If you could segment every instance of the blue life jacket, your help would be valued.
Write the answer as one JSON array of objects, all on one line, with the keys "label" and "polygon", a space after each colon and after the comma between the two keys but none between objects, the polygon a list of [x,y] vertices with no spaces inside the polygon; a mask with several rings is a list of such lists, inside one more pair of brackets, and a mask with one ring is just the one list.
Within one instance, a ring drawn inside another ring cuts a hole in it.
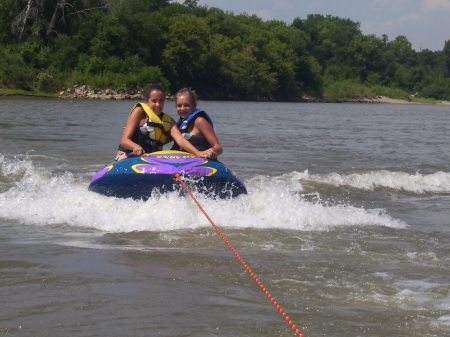
[{"label": "blue life jacket", "polygon": [[[205,111],[198,109],[193,112],[185,119],[179,118],[177,125],[182,135],[195,147],[200,151],[208,150],[211,146],[203,135],[190,135],[191,130],[192,131],[195,120],[198,117],[204,117],[213,127],[213,123],[211,119]],[[175,141],[172,150],[181,150],[181,148]]]},{"label": "blue life jacket", "polygon": [[177,125],[181,133],[183,133],[187,132],[189,124],[194,121],[197,117],[201,115],[203,117],[213,126],[213,123],[211,119],[207,113],[204,110],[198,109],[193,112],[184,120],[180,117],[178,121],[177,120]]}]

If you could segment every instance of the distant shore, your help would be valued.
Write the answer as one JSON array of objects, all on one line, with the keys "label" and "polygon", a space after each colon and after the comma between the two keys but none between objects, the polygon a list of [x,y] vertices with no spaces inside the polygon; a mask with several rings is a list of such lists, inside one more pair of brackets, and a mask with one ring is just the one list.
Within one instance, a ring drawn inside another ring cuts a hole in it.
[{"label": "distant shore", "polygon": [[[28,93],[0,92],[0,96],[15,97],[41,97],[67,99],[87,99],[110,100],[143,100],[145,99],[142,94],[138,92],[130,93],[108,89],[95,91],[86,86],[76,86],[72,88],[69,88],[60,92],[56,95],[40,95]],[[419,102],[412,100],[404,100],[391,98],[384,96],[377,96],[373,98],[360,98],[346,101],[341,103],[362,103],[385,104],[403,104],[426,105],[450,105],[450,101],[438,101],[427,103]],[[304,98],[301,102],[310,103],[326,103],[320,100]],[[168,101],[172,99],[172,96],[167,96]]]},{"label": "distant shore", "polygon": [[374,103],[395,104],[411,104],[422,105],[426,104],[445,105],[450,105],[450,101],[436,101],[436,103],[427,103],[417,102],[405,100],[395,99],[384,96],[378,96],[374,98],[368,98],[358,99],[353,101],[349,101],[349,102],[358,103]]}]

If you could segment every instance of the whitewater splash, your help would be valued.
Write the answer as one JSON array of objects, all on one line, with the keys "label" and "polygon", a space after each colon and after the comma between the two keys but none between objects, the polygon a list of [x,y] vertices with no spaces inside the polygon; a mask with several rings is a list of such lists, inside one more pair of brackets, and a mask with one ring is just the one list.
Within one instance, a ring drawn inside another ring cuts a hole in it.
[{"label": "whitewater splash", "polygon": [[316,183],[327,184],[335,186],[348,186],[357,189],[371,191],[378,188],[382,188],[419,194],[428,193],[437,193],[441,194],[450,193],[450,173],[440,171],[432,174],[421,174],[417,172],[413,174],[402,172],[396,172],[385,170],[378,170],[369,172],[345,174],[332,173],[323,175],[309,175],[307,171],[302,173],[296,172],[292,175],[301,181],[307,181]]},{"label": "whitewater splash", "polygon": [[[41,226],[60,225],[86,228],[108,232],[163,231],[209,227],[208,221],[189,197],[180,196],[176,193],[156,194],[147,201],[136,201],[102,196],[87,190],[89,176],[80,177],[71,172],[56,174],[35,166],[32,159],[26,156],[22,159],[0,156],[0,206],[2,210],[2,218],[16,221],[24,224]],[[355,207],[348,204],[323,202],[317,192],[313,202],[302,194],[304,190],[303,184],[312,183],[339,186],[350,186],[363,190],[370,190],[376,188],[386,188],[419,193],[450,193],[450,174],[443,172],[425,175],[380,170],[358,174],[354,173],[348,175],[333,173],[325,175],[311,175],[307,172],[294,172],[277,177],[257,176],[246,181],[250,193],[230,200],[211,200],[199,195],[198,199],[217,224],[224,227],[265,229],[269,228],[305,231],[320,231],[342,226],[382,226],[396,228],[405,228],[407,224],[390,216],[384,209],[367,209]]]}]

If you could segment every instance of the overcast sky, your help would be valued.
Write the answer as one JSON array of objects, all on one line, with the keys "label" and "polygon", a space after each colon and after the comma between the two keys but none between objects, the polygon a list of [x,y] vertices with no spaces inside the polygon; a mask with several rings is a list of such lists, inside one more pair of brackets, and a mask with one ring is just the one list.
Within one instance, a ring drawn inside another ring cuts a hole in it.
[{"label": "overcast sky", "polygon": [[416,50],[429,49],[434,51],[443,49],[445,41],[450,39],[450,0],[198,0],[199,6],[217,7],[235,14],[245,13],[250,14],[255,14],[264,20],[278,19],[290,24],[297,17],[304,19],[310,14],[319,14],[336,16],[342,18],[347,18],[360,23],[360,28],[365,35],[374,34],[379,37],[386,33],[390,41],[403,34],[412,44],[412,48]]}]

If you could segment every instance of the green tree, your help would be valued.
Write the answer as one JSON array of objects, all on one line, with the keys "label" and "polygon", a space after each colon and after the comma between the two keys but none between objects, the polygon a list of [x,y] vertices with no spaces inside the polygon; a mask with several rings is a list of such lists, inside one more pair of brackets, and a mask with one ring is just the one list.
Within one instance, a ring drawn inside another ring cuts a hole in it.
[{"label": "green tree", "polygon": [[161,56],[167,42],[165,34],[166,28],[166,20],[164,16],[159,12],[147,13],[141,13],[130,15],[119,16],[119,22],[128,28],[128,39],[126,48],[129,54],[137,55],[146,65],[157,66],[161,65]]},{"label": "green tree", "polygon": [[450,77],[450,40],[446,40],[445,43],[443,50],[443,54],[446,70],[447,70],[446,77]]},{"label": "green tree", "polygon": [[349,19],[344,19],[329,15],[325,16],[318,14],[309,14],[305,20],[295,19],[292,25],[304,31],[310,36],[311,46],[311,54],[317,59],[321,65],[325,67],[331,64],[345,64],[347,61],[347,49],[352,40],[362,35],[360,28],[360,24]]},{"label": "green tree", "polygon": [[78,64],[80,50],[74,40],[76,39],[70,37],[66,35],[63,35],[54,41],[53,49],[49,55],[49,61],[56,72],[65,73],[75,68]]},{"label": "green tree", "polygon": [[208,40],[210,39],[211,31],[205,19],[191,15],[181,14],[170,18],[167,28],[166,40],[168,41],[162,53],[162,65],[164,70],[172,84],[172,89],[184,86],[192,86],[197,88],[201,86],[202,80],[198,75],[204,66],[200,61],[201,55],[207,52],[208,48]]},{"label": "green tree", "polygon": [[411,44],[406,37],[401,35],[401,36],[396,37],[396,39],[387,43],[383,55],[388,63],[395,62],[406,65],[414,65],[416,61],[416,56]]},{"label": "green tree", "polygon": [[191,86],[207,97],[216,98],[298,100],[304,93],[318,97],[356,97],[366,95],[370,86],[381,88],[386,87],[412,93],[419,92],[420,96],[449,99],[450,55],[450,39],[441,51],[422,50],[416,53],[405,36],[399,36],[391,42],[385,34],[379,38],[373,35],[362,35],[358,22],[327,15],[310,15],[305,19],[295,18],[290,26],[276,20],[266,22],[254,15],[236,14],[219,9],[199,6],[197,0],[187,0],[182,3],[165,0],[0,0],[0,86],[30,90],[56,90],[65,86],[82,83],[101,88],[105,86],[130,90],[141,88],[151,80],[171,85],[171,91],[183,86]]},{"label": "green tree", "polygon": [[157,11],[169,5],[170,0],[104,0],[107,4],[110,14],[115,16],[120,15],[129,15],[143,13],[149,13]]},{"label": "green tree", "polygon": [[437,66],[437,58],[435,52],[432,51],[428,49],[424,49],[417,53],[417,64],[420,66],[425,67],[430,70]]},{"label": "green tree", "polygon": [[270,98],[272,92],[275,88],[276,80],[274,75],[266,64],[257,61],[256,58],[247,51],[235,51],[230,55],[225,68],[225,75],[230,80],[225,83],[227,92],[235,99],[265,99]]},{"label": "green tree", "polygon": [[0,0],[0,44],[8,44],[12,43],[14,39],[14,35],[13,35],[11,23],[20,11],[19,1],[15,0]]},{"label": "green tree", "polygon": [[230,87],[226,84],[233,80],[229,75],[227,67],[230,57],[235,51],[243,49],[243,44],[240,38],[235,38],[231,39],[220,34],[213,34],[209,40],[207,50],[201,54],[199,62],[200,64],[204,65],[199,71],[198,76],[201,80],[201,84],[196,88],[207,98],[220,99],[225,99],[230,93],[226,91]]},{"label": "green tree", "polygon": [[238,37],[240,38],[245,36],[246,16],[242,15],[237,16],[231,13],[226,13],[222,10],[217,8],[209,8],[207,14],[207,18],[210,26],[214,34],[220,34],[227,37],[232,39]]},{"label": "green tree", "polygon": [[129,44],[128,42],[130,37],[128,29],[116,16],[103,16],[97,25],[95,33],[91,40],[90,50],[92,54],[106,60],[110,56],[116,56],[123,58],[129,55]]},{"label": "green tree", "polygon": [[368,77],[369,73],[377,72],[379,70],[379,66],[381,57],[379,51],[376,44],[374,43],[374,39],[369,40],[366,37],[360,36],[351,41],[348,47],[348,56],[351,66],[353,70],[353,77],[358,79],[362,82],[366,81]]},{"label": "green tree", "polygon": [[192,9],[196,7],[197,7],[198,3],[198,0],[185,0],[184,3],[184,5]]},{"label": "green tree", "polygon": [[307,94],[319,97],[322,95],[322,90],[324,82],[322,74],[322,67],[318,62],[313,56],[308,54],[303,54],[305,55],[300,56],[297,64],[296,77],[295,79],[301,91]]},{"label": "green tree", "polygon": [[434,78],[433,81],[424,87],[423,87],[421,92],[421,96],[430,97],[439,100],[450,100],[450,78]]},{"label": "green tree", "polygon": [[0,48],[0,88],[18,88],[26,90],[33,90],[33,84],[35,73],[30,71],[30,70],[26,63],[20,55],[16,53],[11,54],[6,52]]}]

